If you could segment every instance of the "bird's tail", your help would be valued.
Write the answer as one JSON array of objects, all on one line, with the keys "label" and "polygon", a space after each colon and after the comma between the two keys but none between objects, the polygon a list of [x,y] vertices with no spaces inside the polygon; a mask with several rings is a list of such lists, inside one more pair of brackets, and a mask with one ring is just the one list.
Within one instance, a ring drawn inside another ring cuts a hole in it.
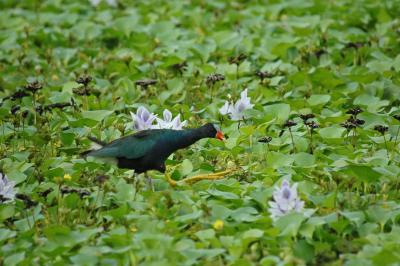
[{"label": "bird's tail", "polygon": [[87,157],[92,152],[102,148],[102,147],[106,145],[106,143],[94,137],[88,136],[88,139],[92,141],[91,149],[83,152],[79,154],[83,157]]}]

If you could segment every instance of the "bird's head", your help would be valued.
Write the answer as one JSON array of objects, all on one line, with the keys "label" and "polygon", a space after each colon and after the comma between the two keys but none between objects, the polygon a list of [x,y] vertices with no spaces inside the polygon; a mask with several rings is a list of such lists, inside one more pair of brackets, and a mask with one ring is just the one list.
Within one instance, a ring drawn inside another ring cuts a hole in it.
[{"label": "bird's head", "polygon": [[203,128],[205,131],[208,137],[212,138],[216,138],[220,140],[223,140],[224,138],[224,134],[220,131],[221,130],[214,125],[215,124],[209,123],[205,125],[204,124]]}]

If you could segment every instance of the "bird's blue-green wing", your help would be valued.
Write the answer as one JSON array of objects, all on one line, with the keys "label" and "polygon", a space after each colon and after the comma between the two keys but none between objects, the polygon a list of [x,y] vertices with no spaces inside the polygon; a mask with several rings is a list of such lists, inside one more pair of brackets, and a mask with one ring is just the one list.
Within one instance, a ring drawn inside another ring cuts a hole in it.
[{"label": "bird's blue-green wing", "polygon": [[98,150],[94,150],[88,154],[89,156],[100,157],[121,157],[129,159],[136,159],[142,157],[152,150],[154,146],[157,142],[159,138],[163,131],[161,130],[145,130],[132,135],[128,136],[115,140],[107,145]]}]

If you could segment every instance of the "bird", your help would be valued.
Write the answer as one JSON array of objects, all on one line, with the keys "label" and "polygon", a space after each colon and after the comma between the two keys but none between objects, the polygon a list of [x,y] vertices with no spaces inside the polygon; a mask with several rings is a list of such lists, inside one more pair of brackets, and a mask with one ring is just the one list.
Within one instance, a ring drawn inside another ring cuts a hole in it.
[{"label": "bird", "polygon": [[[144,173],[152,188],[152,182],[147,175],[147,171],[152,170],[156,170],[162,173],[166,172],[165,162],[168,157],[177,150],[185,148],[204,138],[216,138],[220,140],[224,140],[224,134],[211,122],[197,128],[181,130],[167,129],[149,129],[140,131],[135,133],[115,140],[109,143],[106,143],[92,137],[87,137],[93,142],[99,146],[98,149],[90,149],[80,154],[85,157],[91,156],[96,158],[107,159],[113,159],[119,168],[132,169],[135,174],[139,174]],[[168,177],[167,181],[171,184],[174,182]]]}]

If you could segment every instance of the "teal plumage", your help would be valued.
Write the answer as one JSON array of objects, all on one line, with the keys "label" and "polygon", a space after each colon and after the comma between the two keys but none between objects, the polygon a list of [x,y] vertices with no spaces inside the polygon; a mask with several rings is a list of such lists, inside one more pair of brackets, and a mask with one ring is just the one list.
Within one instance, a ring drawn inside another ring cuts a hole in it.
[{"label": "teal plumage", "polygon": [[100,157],[116,157],[114,158],[123,157],[129,159],[136,159],[141,157],[151,150],[151,149],[157,142],[162,136],[164,132],[163,130],[146,130],[133,135],[127,136],[113,141],[107,145],[98,150],[92,151],[88,154],[89,156]]},{"label": "teal plumage", "polygon": [[165,161],[169,155],[178,150],[186,147],[203,138],[223,136],[211,123],[195,129],[178,130],[166,129],[158,129],[146,130],[115,140],[108,144],[103,143],[96,141],[97,143],[102,145],[103,147],[97,150],[86,151],[82,155],[103,158],[113,158],[117,159],[118,167],[123,168],[134,169],[136,173],[146,172],[148,170],[157,170],[163,172],[165,171]]}]

